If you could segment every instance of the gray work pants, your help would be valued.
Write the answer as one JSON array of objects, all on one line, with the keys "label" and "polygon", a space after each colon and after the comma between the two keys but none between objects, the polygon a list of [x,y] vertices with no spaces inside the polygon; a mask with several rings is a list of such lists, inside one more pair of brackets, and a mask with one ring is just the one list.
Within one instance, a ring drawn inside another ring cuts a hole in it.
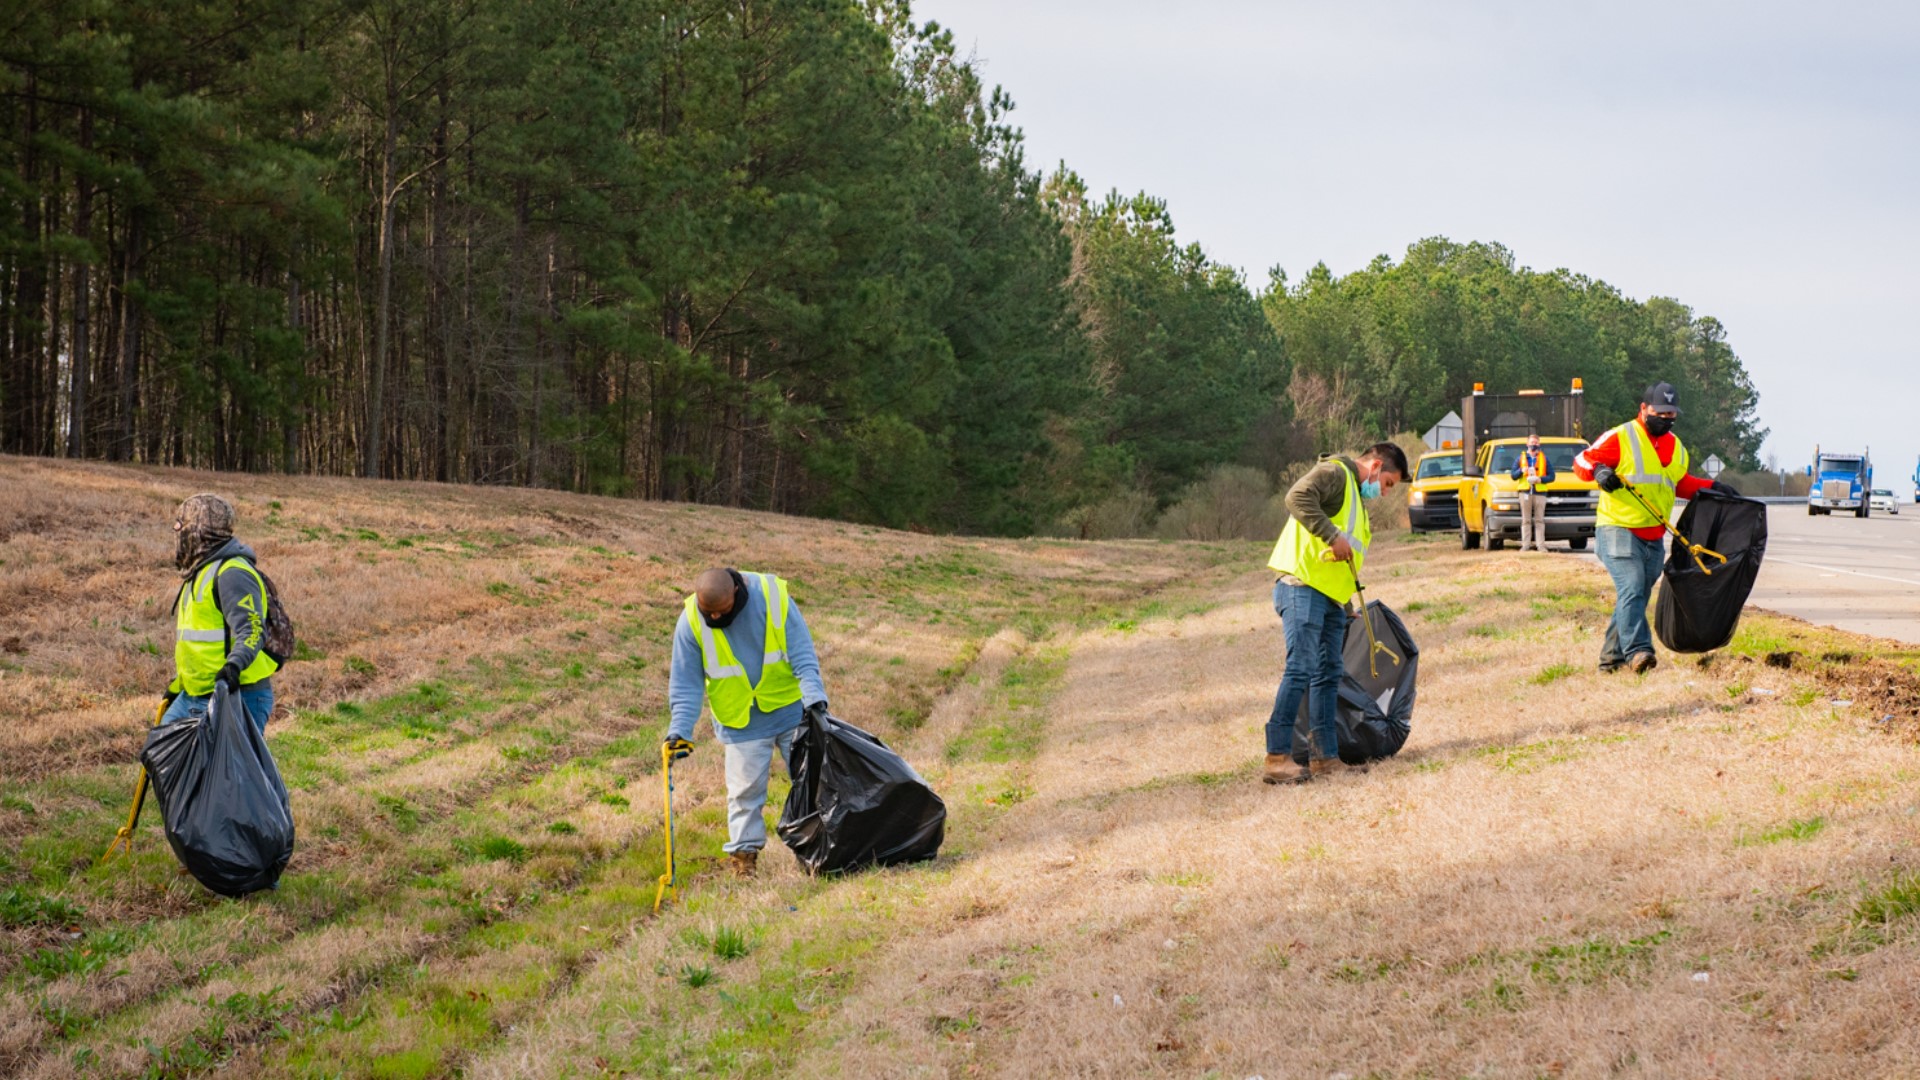
[{"label": "gray work pants", "polygon": [[1521,516],[1521,529],[1519,550],[1526,550],[1530,541],[1535,550],[1545,551],[1546,536],[1547,494],[1533,490],[1521,492],[1520,498]]},{"label": "gray work pants", "polygon": [[728,795],[728,817],[729,840],[722,849],[727,853],[760,851],[766,844],[767,832],[763,815],[773,755],[777,749],[784,762],[788,760],[798,729],[796,728],[771,739],[724,744],[725,777]]}]

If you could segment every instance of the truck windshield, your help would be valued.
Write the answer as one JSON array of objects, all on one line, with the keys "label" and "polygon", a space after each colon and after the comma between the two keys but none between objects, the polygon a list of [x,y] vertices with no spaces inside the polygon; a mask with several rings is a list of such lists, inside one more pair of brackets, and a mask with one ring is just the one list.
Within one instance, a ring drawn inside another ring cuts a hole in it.
[{"label": "truck windshield", "polygon": [[1417,479],[1456,477],[1463,475],[1463,460],[1460,454],[1423,457],[1419,462]]},{"label": "truck windshield", "polygon": [[[1574,458],[1584,449],[1584,445],[1567,443],[1551,443],[1542,446],[1556,473],[1567,473],[1572,470]],[[1520,444],[1499,445],[1493,449],[1489,473],[1496,475],[1506,475],[1514,468],[1525,447]]]},{"label": "truck windshield", "polygon": [[1820,469],[1824,472],[1839,472],[1854,473],[1859,470],[1860,458],[1821,457],[1820,462]]}]

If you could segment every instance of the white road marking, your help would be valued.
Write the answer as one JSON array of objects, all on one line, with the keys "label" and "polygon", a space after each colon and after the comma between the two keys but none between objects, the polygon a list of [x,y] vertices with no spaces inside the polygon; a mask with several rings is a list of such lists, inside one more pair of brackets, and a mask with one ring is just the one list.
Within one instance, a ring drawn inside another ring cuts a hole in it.
[{"label": "white road marking", "polygon": [[1920,580],[1895,577],[1810,563],[1789,559],[1773,559],[1767,561],[1784,563],[1827,572],[1821,576],[1832,576],[1832,574],[1845,574],[1913,586],[1920,587]]}]

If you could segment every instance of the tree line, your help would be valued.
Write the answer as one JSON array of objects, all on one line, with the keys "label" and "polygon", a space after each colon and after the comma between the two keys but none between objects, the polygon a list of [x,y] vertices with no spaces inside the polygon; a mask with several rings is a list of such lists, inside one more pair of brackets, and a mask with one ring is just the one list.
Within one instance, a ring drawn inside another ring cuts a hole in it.
[{"label": "tree line", "polygon": [[[1031,169],[1005,93],[987,87],[944,29],[914,20],[905,0],[313,0],[33,0],[0,21],[0,451],[198,466],[553,487],[976,532],[1086,531],[1088,509],[1119,497],[1163,507],[1221,462],[1280,469],[1332,438],[1430,423],[1463,385],[1579,373],[1609,407],[1645,369],[1690,389],[1747,385],[1718,325],[1668,300],[1636,304],[1596,281],[1519,270],[1500,248],[1432,241],[1341,279],[1318,268],[1295,286],[1280,276],[1264,295],[1176,234],[1166,205],[1148,196],[1095,195],[1072,171]],[[1747,397],[1722,399],[1727,439],[1757,441]]]},{"label": "tree line", "polygon": [[1698,461],[1717,453],[1732,469],[1759,469],[1758,453],[1767,433],[1756,421],[1758,396],[1719,322],[1669,298],[1634,301],[1606,283],[1566,270],[1541,272],[1517,266],[1514,254],[1496,243],[1459,243],[1438,236],[1413,243],[1398,263],[1383,256],[1361,270],[1337,277],[1320,263],[1295,282],[1277,270],[1262,301],[1293,362],[1294,399],[1318,419],[1321,438],[1339,441],[1350,433],[1424,431],[1482,382],[1493,393],[1529,388],[1564,392],[1576,377],[1584,381],[1590,437],[1633,416],[1646,387],[1661,380],[1674,384],[1684,408],[1678,430]]}]

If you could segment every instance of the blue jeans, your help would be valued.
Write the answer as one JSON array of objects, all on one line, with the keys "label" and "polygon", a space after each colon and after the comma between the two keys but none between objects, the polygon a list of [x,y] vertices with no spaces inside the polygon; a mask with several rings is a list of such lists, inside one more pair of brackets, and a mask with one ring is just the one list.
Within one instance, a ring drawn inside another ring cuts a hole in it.
[{"label": "blue jeans", "polygon": [[1601,668],[1617,667],[1639,653],[1653,654],[1654,648],[1647,618],[1647,609],[1652,592],[1661,575],[1665,556],[1664,539],[1644,540],[1622,527],[1602,525],[1597,529],[1596,546],[1600,561],[1612,577],[1616,591],[1616,606],[1604,640],[1600,658]]},{"label": "blue jeans", "polygon": [[1348,618],[1344,607],[1316,589],[1276,582],[1273,603],[1282,621],[1286,647],[1285,669],[1265,731],[1268,754],[1291,754],[1294,730],[1303,697],[1307,701],[1314,746],[1309,749],[1313,758],[1337,757],[1338,745],[1337,713],[1338,691],[1343,673],[1342,655]]},{"label": "blue jeans", "polygon": [[[255,726],[262,734],[273,709],[275,697],[271,679],[241,687],[239,696]],[[162,717],[161,724],[168,724],[192,716],[205,717],[211,695],[195,697],[183,692],[176,696]]]}]

